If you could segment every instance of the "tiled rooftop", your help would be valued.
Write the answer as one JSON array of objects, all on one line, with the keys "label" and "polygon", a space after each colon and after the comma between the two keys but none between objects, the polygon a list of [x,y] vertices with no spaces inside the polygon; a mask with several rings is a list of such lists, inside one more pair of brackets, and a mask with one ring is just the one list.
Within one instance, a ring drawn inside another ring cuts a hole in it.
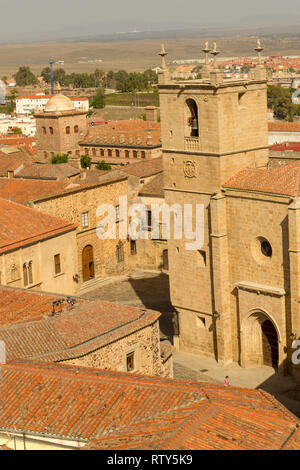
[{"label": "tiled rooftop", "polygon": [[58,295],[35,293],[26,290],[0,287],[0,340],[6,341],[7,359],[16,358],[39,358],[46,361],[58,361],[75,358],[85,355],[125,336],[154,323],[158,320],[160,313],[135,307],[110,303],[101,300],[91,301],[76,298],[76,304],[72,307],[65,301],[62,305],[62,312],[56,306],[56,314],[52,316],[52,302],[63,297]]},{"label": "tiled rooftop", "polygon": [[170,379],[129,374],[26,360],[15,359],[2,366],[1,392],[2,406],[0,410],[0,430],[11,432],[17,431],[50,438],[75,439],[83,444],[87,444],[86,449],[156,449],[163,450],[222,449],[226,450],[299,449],[299,431],[296,427],[299,423],[298,419],[287,410],[270,395],[260,390],[243,389]]},{"label": "tiled rooftop", "polygon": [[283,195],[294,196],[300,196],[300,161],[296,161],[291,163],[272,168],[249,168],[243,169],[223,184],[223,188],[239,189],[243,190],[264,192]]},{"label": "tiled rooftop", "polygon": [[56,165],[52,164],[47,164],[33,163],[27,166],[17,173],[18,177],[31,178],[41,178],[41,179],[45,178],[56,179],[61,180],[59,179],[68,178],[80,174],[80,170],[67,163],[57,164]]},{"label": "tiled rooftop", "polygon": [[28,208],[16,203],[0,198],[0,253],[2,253],[46,239],[67,232],[77,227],[69,222],[50,215],[46,214],[34,209]]},{"label": "tiled rooftop", "polygon": [[145,160],[130,164],[122,167],[122,171],[123,171],[131,175],[136,176],[142,178],[152,176],[162,172],[163,170],[163,162],[162,157],[158,157],[153,159]]},{"label": "tiled rooftop", "polygon": [[157,123],[138,119],[136,120],[130,120],[110,121],[94,127],[89,127],[88,134],[80,144],[85,145],[85,144],[101,146],[100,145],[122,147],[154,147],[161,146],[161,132],[160,123]]},{"label": "tiled rooftop", "polygon": [[144,185],[141,189],[139,193],[139,195],[143,196],[147,196],[164,198],[164,177],[163,173],[161,173],[156,176],[148,183]]},{"label": "tiled rooftop", "polygon": [[274,145],[270,147],[270,151],[289,152],[300,152],[300,142],[284,142],[286,143],[282,143]]},{"label": "tiled rooftop", "polygon": [[99,177],[90,181],[88,177],[86,180],[77,178],[74,182],[72,181],[58,180],[52,181],[29,179],[14,178],[12,179],[0,179],[0,197],[14,201],[25,205],[32,201],[53,197],[82,190],[87,188],[116,182],[127,178],[126,174],[120,171],[116,170],[104,174],[100,174]]},{"label": "tiled rooftop", "polygon": [[300,122],[295,122],[279,121],[275,121],[273,122],[269,122],[268,124],[268,128],[269,132],[279,131],[280,132],[300,132]]}]

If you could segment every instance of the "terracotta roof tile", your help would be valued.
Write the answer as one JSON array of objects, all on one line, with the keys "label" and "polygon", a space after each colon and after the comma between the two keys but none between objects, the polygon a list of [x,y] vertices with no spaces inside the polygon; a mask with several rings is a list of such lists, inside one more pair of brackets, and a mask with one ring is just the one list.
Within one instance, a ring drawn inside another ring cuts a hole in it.
[{"label": "terracotta roof tile", "polygon": [[269,132],[279,131],[280,132],[300,132],[300,122],[295,122],[279,121],[275,121],[273,122],[269,122],[268,124],[268,128]]},{"label": "terracotta roof tile", "polygon": [[138,195],[164,198],[164,177],[163,173],[161,173],[156,176],[148,183],[144,185],[141,189]]},{"label": "terracotta roof tile", "polygon": [[142,178],[152,176],[162,172],[163,170],[163,162],[162,157],[146,160],[145,160],[122,167],[122,171],[123,171],[131,175],[136,176]]},{"label": "terracotta roof tile", "polygon": [[86,443],[85,449],[151,449],[155,450],[245,449],[254,450],[287,448],[292,449],[299,449],[298,418],[287,412],[278,402],[259,390],[243,389],[178,380],[122,373],[103,370],[18,359],[1,366],[1,396],[3,405],[0,410],[0,430],[11,432],[29,432],[38,436],[75,439],[83,444]]},{"label": "terracotta roof tile", "polygon": [[112,121],[106,122],[95,127],[90,127],[87,135],[80,144],[81,145],[89,144],[90,145],[95,146],[128,147],[154,147],[161,146],[161,132],[160,123],[151,122],[137,119],[138,120],[128,120]]},{"label": "terracotta roof tile", "polygon": [[26,205],[31,201],[35,201],[70,193],[82,190],[88,188],[113,183],[128,178],[126,174],[118,170],[114,170],[104,174],[100,174],[99,177],[91,180],[82,178],[82,179],[77,178],[75,181],[64,180],[46,181],[48,180],[28,179],[17,178],[9,179],[0,179],[0,197],[14,201],[18,203]]},{"label": "terracotta roof tile", "polygon": [[17,176],[27,178],[43,178],[62,179],[66,177],[71,177],[80,174],[80,170],[67,163],[57,164],[56,165],[50,164],[45,164],[33,163],[25,166],[22,170],[18,172]]},{"label": "terracotta roof tile", "polygon": [[46,214],[35,209],[25,208],[22,205],[0,198],[0,253],[2,253],[13,250],[19,247],[28,245],[75,229],[77,226],[69,222],[50,215]]},{"label": "terracotta roof tile", "polygon": [[247,168],[242,170],[235,175],[222,185],[225,188],[264,192],[275,194],[294,196],[300,196],[300,161],[296,161],[291,163],[272,168]]},{"label": "terracotta roof tile", "polygon": [[300,142],[284,142],[286,143],[277,144],[270,147],[270,151],[291,152],[300,152]]}]

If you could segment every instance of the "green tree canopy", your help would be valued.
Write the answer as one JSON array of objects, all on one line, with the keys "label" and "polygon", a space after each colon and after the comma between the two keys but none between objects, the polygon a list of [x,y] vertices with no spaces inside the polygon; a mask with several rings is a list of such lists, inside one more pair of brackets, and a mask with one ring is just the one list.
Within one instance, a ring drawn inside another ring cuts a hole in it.
[{"label": "green tree canopy", "polygon": [[33,73],[28,66],[21,66],[18,71],[14,76],[17,85],[20,86],[36,85],[38,82],[37,78]]},{"label": "green tree canopy", "polygon": [[81,164],[81,167],[85,169],[91,167],[91,159],[88,155],[84,155],[80,157],[82,158],[80,160]]},{"label": "green tree canopy", "polygon": [[105,96],[104,89],[103,87],[99,87],[97,90],[95,97],[93,98],[91,103],[94,108],[99,109],[104,108],[105,104]]},{"label": "green tree canopy", "polygon": [[279,85],[273,86],[268,86],[267,93],[268,103],[268,107],[273,109],[274,115],[278,119],[286,120],[288,121],[292,121],[297,112],[297,105],[293,104],[292,99],[292,95],[294,90],[290,88],[285,88]]},{"label": "green tree canopy", "polygon": [[111,170],[111,166],[103,160],[101,162],[97,163],[96,168],[96,169],[101,170],[107,170],[107,171]]},{"label": "green tree canopy", "polygon": [[68,155],[66,154],[57,154],[53,156],[52,156],[50,160],[51,165],[52,164],[56,164],[67,163],[68,161]]}]

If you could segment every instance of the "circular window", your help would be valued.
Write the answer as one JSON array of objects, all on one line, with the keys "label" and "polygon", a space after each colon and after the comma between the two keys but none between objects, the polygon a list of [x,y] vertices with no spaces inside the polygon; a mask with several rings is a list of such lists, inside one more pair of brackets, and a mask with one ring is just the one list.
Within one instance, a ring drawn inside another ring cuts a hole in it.
[{"label": "circular window", "polygon": [[272,259],[273,251],[272,247],[270,243],[266,238],[262,237],[258,237],[252,241],[251,246],[251,251],[252,255],[257,263],[261,265],[265,265],[266,263],[270,263]]},{"label": "circular window", "polygon": [[263,240],[262,242],[261,240],[261,251],[264,256],[268,257],[272,257],[272,248],[270,244],[267,240]]}]

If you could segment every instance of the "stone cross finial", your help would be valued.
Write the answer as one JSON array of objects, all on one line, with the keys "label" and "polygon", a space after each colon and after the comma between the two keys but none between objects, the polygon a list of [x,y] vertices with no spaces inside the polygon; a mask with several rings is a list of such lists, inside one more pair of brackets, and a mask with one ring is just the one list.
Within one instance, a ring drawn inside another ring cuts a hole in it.
[{"label": "stone cross finial", "polygon": [[261,53],[264,49],[262,48],[261,43],[259,39],[257,39],[257,48],[256,46],[255,51],[257,51],[258,55],[258,65],[261,65],[262,63]]},{"label": "stone cross finial", "polygon": [[209,64],[209,59],[208,55],[210,51],[209,46],[207,41],[205,44],[204,50],[203,48],[202,51],[204,52],[205,56],[205,65],[208,66]]},{"label": "stone cross finial", "polygon": [[163,70],[167,69],[166,62],[165,58],[168,53],[165,50],[164,44],[161,45],[161,50],[159,54],[161,57],[161,67]]},{"label": "stone cross finial", "polygon": [[211,53],[214,57],[214,67],[217,68],[218,68],[217,61],[217,56],[220,52],[217,50],[217,46],[216,42],[214,43],[213,44],[213,49]]}]

